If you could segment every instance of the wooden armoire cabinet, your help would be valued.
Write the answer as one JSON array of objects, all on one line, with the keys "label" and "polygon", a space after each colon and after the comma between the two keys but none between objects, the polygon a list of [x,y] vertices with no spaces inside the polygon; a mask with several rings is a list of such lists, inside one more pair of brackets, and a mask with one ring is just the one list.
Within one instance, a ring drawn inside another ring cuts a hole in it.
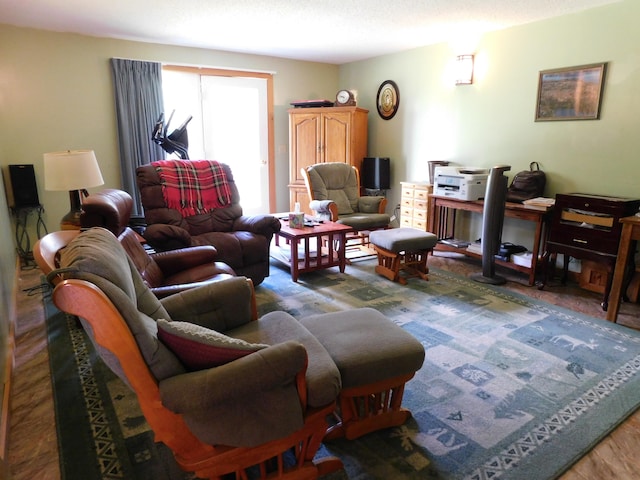
[{"label": "wooden armoire cabinet", "polygon": [[343,162],[352,165],[360,169],[363,158],[367,156],[367,134],[368,110],[356,107],[323,107],[321,108],[299,108],[289,109],[290,163],[290,179],[289,183],[290,199],[290,208],[293,212],[295,203],[299,201],[302,211],[311,214],[309,207],[309,199],[300,170],[316,163]]}]

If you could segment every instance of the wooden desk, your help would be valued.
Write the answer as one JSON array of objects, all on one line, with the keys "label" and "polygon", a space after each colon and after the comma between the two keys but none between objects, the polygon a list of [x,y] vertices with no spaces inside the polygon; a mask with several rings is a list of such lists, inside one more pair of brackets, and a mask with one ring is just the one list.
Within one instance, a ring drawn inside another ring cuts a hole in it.
[{"label": "wooden desk", "polygon": [[613,279],[606,319],[610,321],[616,322],[618,312],[622,295],[622,290],[629,260],[629,256],[635,253],[632,248],[637,240],[640,240],[640,217],[633,216],[624,217],[619,220],[623,225],[618,250],[618,254],[615,266]]},{"label": "wooden desk", "polygon": [[[528,274],[528,283],[531,287],[535,282],[535,278],[539,265],[539,253],[544,250],[552,207],[542,208],[530,208],[518,203],[507,202],[505,206],[505,217],[535,222],[535,232],[532,250],[532,263],[530,267],[515,264],[496,259],[495,264]],[[483,200],[473,201],[464,201],[431,194],[429,198],[427,230],[437,235],[441,239],[453,237],[455,233],[455,211],[460,210],[483,213],[484,204]],[[453,251],[481,259],[481,255],[470,252],[463,248],[457,248],[438,243],[434,250],[447,251]]]},{"label": "wooden desk", "polygon": [[[271,256],[290,267],[292,280],[297,283],[300,273],[314,271],[338,266],[341,273],[345,272],[346,260],[345,248],[346,244],[346,234],[353,231],[353,227],[333,222],[327,222],[314,226],[299,228],[290,228],[288,220],[281,219],[281,230],[275,234],[275,243],[270,250]],[[280,238],[286,239],[286,246],[280,246]]]}]

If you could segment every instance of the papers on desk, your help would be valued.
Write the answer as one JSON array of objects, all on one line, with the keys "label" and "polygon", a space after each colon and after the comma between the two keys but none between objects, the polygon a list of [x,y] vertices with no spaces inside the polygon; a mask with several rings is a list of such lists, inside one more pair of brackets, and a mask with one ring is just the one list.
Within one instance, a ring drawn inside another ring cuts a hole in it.
[{"label": "papers on desk", "polygon": [[523,201],[523,205],[527,208],[535,209],[540,210],[546,210],[554,206],[555,202],[555,198],[541,197],[535,197],[537,198],[530,199]]}]

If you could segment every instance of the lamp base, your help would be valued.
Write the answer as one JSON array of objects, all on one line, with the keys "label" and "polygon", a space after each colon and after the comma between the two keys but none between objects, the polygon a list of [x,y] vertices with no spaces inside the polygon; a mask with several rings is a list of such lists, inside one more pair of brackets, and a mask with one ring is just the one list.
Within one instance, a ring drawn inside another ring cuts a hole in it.
[{"label": "lamp base", "polygon": [[81,190],[69,191],[70,210],[62,219],[60,224],[61,230],[80,230],[81,226],[80,220],[80,216],[82,212]]}]

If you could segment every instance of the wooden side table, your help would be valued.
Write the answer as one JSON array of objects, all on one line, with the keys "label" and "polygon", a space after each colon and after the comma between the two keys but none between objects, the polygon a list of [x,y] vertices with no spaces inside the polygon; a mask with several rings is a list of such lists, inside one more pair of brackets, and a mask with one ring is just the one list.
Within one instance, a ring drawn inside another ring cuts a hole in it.
[{"label": "wooden side table", "polygon": [[635,249],[632,250],[632,246],[640,239],[640,217],[633,216],[624,217],[619,220],[622,225],[622,230],[618,250],[618,254],[615,266],[609,304],[606,319],[609,321],[616,322],[618,312],[623,291],[622,291],[630,255],[635,254]]},{"label": "wooden side table", "polygon": [[[549,218],[553,210],[549,207],[532,208],[521,204],[507,202],[505,206],[505,217],[535,222],[535,230],[532,251],[532,261],[530,267],[496,259],[496,264],[527,274],[529,286],[533,286],[539,265],[539,254],[545,250]],[[436,234],[439,239],[451,238],[455,237],[455,215],[457,210],[469,211],[483,214],[484,203],[482,200],[474,201],[466,201],[429,194],[427,231]],[[440,251],[452,251],[476,258],[481,258],[481,254],[473,253],[465,248],[459,248],[438,243],[433,250]],[[447,208],[452,211],[451,215],[447,212]]]}]

